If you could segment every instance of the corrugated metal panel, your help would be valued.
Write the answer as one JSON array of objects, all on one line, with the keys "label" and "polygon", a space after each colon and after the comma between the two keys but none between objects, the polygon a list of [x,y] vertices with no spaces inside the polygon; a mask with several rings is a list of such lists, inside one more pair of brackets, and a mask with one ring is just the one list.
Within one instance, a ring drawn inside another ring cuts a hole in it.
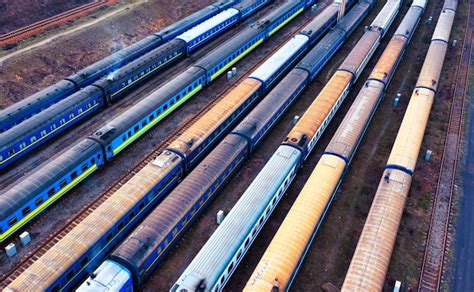
[{"label": "corrugated metal panel", "polygon": [[435,91],[437,90],[439,83],[439,79],[442,71],[443,63],[436,60],[443,60],[447,50],[447,44],[442,42],[435,42],[431,44],[426,57],[428,61],[429,60],[434,60],[429,62],[425,62],[419,75],[417,86],[429,88]]},{"label": "corrugated metal panel", "polygon": [[455,13],[455,12],[449,10],[445,10],[440,16],[438,20],[438,23],[433,34],[432,39],[433,40],[443,40],[447,42],[449,41],[452,26],[454,21]]},{"label": "corrugated metal panel", "polygon": [[457,9],[458,1],[456,0],[445,0],[444,2],[443,9],[448,9],[455,10]]},{"label": "corrugated metal panel", "polygon": [[[80,224],[75,227],[17,278],[8,287],[20,291],[31,291],[44,290],[50,286],[53,282],[65,273],[66,269],[70,267],[74,263],[94,244],[112,228],[139,200],[143,198],[156,183],[167,174],[170,168],[162,169],[150,163],[141,170],[94,211],[85,218]],[[175,167],[180,160],[178,156],[173,165]]]},{"label": "corrugated metal panel", "polygon": [[286,291],[288,285],[291,278],[297,267],[305,249],[312,237],[315,228],[321,220],[325,210],[344,170],[345,166],[345,162],[341,159],[332,155],[323,155],[316,167],[297,198],[279,229],[253,273],[244,290],[245,291],[272,291],[273,286],[279,287],[279,291]]},{"label": "corrugated metal panel", "polygon": [[262,83],[254,79],[247,78],[235,88],[213,107],[201,118],[169,145],[168,149],[173,149],[187,155],[196,149],[217,127],[221,126],[222,122],[235,112],[243,103],[259,89]]},{"label": "corrugated metal panel", "polygon": [[399,10],[400,4],[401,4],[401,0],[388,0],[387,2],[374,20],[371,24],[372,27],[377,27],[381,28],[384,32],[385,33],[388,29],[393,21]]},{"label": "corrugated metal panel", "polygon": [[338,154],[348,159],[352,156],[358,143],[359,139],[366,127],[372,115],[373,110],[383,92],[384,87],[382,83],[375,81],[367,81],[362,89],[337,130],[326,149],[326,151]]},{"label": "corrugated metal panel", "polygon": [[285,146],[280,146],[276,153],[272,156],[268,162],[226,217],[185,271],[182,276],[195,272],[203,276],[208,289],[218,282],[220,276],[235,255],[236,252],[257,223],[265,209],[275,194],[287,177],[295,168],[300,158],[300,152],[291,147]]},{"label": "corrugated metal panel", "polygon": [[413,0],[411,7],[412,6],[417,6],[425,8],[427,3],[427,0]]},{"label": "corrugated metal panel", "polygon": [[306,45],[310,37],[303,35],[295,35],[282,47],[249,76],[250,77],[256,78],[265,82],[269,79],[287,62],[294,57],[297,51]]},{"label": "corrugated metal panel", "polygon": [[352,73],[357,76],[358,76],[363,69],[377,47],[380,41],[381,33],[378,31],[366,31],[362,37],[355,46],[350,53],[345,59],[341,65],[340,64],[339,70],[345,70]]},{"label": "corrugated metal panel", "polygon": [[407,41],[405,37],[398,36],[394,36],[390,41],[376,65],[370,75],[368,79],[376,79],[388,83],[389,80],[393,73],[393,71],[397,64],[399,60],[398,59]]},{"label": "corrugated metal panel", "polygon": [[72,170],[71,165],[77,165],[77,162],[85,161],[102,149],[100,145],[94,141],[88,139],[84,139],[53,160],[47,163],[25,179],[15,184],[9,189],[5,189],[0,196],[0,219],[3,220],[36,196],[42,191],[47,189],[57,180]]},{"label": "corrugated metal panel", "polygon": [[247,144],[244,138],[237,136],[230,136],[218,145],[209,156],[205,159],[160,203],[122,244],[113,252],[112,256],[121,258],[130,264],[136,267],[142,272],[150,267],[143,264],[149,257],[165,239],[168,234],[173,230],[188,211],[200,200],[202,196],[231,163],[246,150]]},{"label": "corrugated metal panel", "polygon": [[328,116],[331,110],[338,100],[344,93],[347,89],[352,79],[352,75],[350,73],[343,71],[337,71],[328,82],[312,104],[306,111],[299,121],[285,139],[285,143],[293,145],[297,147],[304,147],[309,143],[312,138],[316,136],[319,129],[326,126],[322,124]]},{"label": "corrugated metal panel", "polygon": [[410,186],[412,178],[409,174],[398,170],[385,170],[382,180],[381,180],[364,227],[342,288],[342,292],[357,291],[382,291],[387,270],[398,230],[406,199]]},{"label": "corrugated metal panel", "polygon": [[254,140],[256,139],[257,134],[261,132],[268,127],[270,121],[275,114],[273,109],[283,107],[290,95],[294,93],[299,86],[300,86],[305,82],[308,76],[308,72],[300,69],[293,69],[257,106],[235,129],[233,132],[244,134]]},{"label": "corrugated metal panel", "polygon": [[[408,11],[400,24],[396,30],[394,35],[402,35],[406,37],[407,37],[416,29],[416,25],[415,25],[420,19],[421,14],[423,13],[423,9],[419,7],[413,7],[413,3],[412,6]],[[422,4],[420,5],[426,4],[427,0],[422,0],[424,1],[417,1],[420,2],[424,2],[419,4]]]},{"label": "corrugated metal panel", "polygon": [[340,28],[347,32],[350,31],[355,28],[355,24],[361,21],[360,15],[368,11],[370,7],[370,3],[359,2],[354,8],[350,9],[350,11],[346,11],[346,15],[344,17],[335,27]]},{"label": "corrugated metal panel", "polygon": [[216,15],[204,22],[199,24],[191,29],[176,37],[181,39],[187,42],[187,43],[191,41],[197,37],[200,36],[207,31],[218,26],[227,20],[238,14],[239,14],[239,10],[234,8],[230,8]]},{"label": "corrugated metal panel", "polygon": [[394,144],[389,158],[387,164],[402,166],[412,171],[415,169],[416,163],[430,112],[434,97],[434,93],[427,89],[417,88],[412,95]]}]

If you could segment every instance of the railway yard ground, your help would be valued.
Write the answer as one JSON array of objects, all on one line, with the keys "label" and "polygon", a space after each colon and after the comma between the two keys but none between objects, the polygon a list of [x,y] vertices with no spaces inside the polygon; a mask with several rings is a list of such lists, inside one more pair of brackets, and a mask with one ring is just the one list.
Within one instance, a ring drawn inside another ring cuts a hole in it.
[{"label": "railway yard ground", "polygon": [[[331,291],[341,287],[380,179],[430,43],[430,39],[443,3],[439,1],[429,1],[421,21],[354,158],[337,194],[292,286],[295,291]],[[91,26],[66,35],[0,62],[0,110],[121,48],[130,44],[213,2],[209,0],[184,1],[176,0],[171,8],[170,1],[150,0],[146,1],[121,1],[113,6],[96,12],[68,26],[82,25],[115,9],[128,5],[132,6]],[[123,153],[105,166],[101,172],[94,174],[48,209],[35,222],[26,226],[33,239],[30,245],[22,248],[18,238],[14,240],[20,250],[17,256],[10,258],[0,251],[0,274],[5,274],[17,265],[23,257],[32,251],[82,209],[109,188],[174,132],[239,81],[241,77],[249,75],[251,70],[313,16],[312,12],[306,11],[237,64],[238,75],[229,80],[223,75],[158,125]],[[388,290],[400,279],[406,289],[416,289],[418,282],[432,206],[432,195],[436,189],[451,105],[451,96],[469,9],[467,0],[460,0],[450,41],[457,40],[458,46],[449,48],[441,78],[438,95],[435,99],[421,149],[414,180],[406,205],[385,285]],[[144,291],[164,291],[174,283],[217,227],[215,214],[221,209],[227,214],[281,143],[293,125],[293,117],[302,115],[362,35],[365,27],[370,24],[385,3],[380,0],[339,51],[258,148],[166,258],[144,286]],[[0,173],[0,189],[6,189],[22,176],[26,175],[50,158],[55,156],[111,118],[129,108],[155,89],[171,79],[209,51],[235,34],[257,17],[278,5],[281,0],[264,8],[249,20],[212,41],[186,59],[156,76],[115,104],[43,146],[33,155],[23,158],[7,171]],[[227,286],[227,290],[238,291],[242,289],[342,120],[410,5],[412,1],[405,1],[391,28],[310,156],[242,261]],[[27,40],[15,49],[0,51],[0,59],[39,40]],[[46,38],[65,30],[61,27],[43,34],[40,38]],[[393,99],[399,92],[402,97],[397,107],[393,107]],[[428,149],[434,152],[429,162],[422,158]],[[444,279],[450,279],[452,270],[450,264]],[[450,249],[447,253],[449,263],[454,251]],[[320,9],[330,2],[318,2]],[[52,15],[38,15],[35,21]],[[73,1],[80,5],[91,1]],[[14,26],[26,23],[19,21]]]}]

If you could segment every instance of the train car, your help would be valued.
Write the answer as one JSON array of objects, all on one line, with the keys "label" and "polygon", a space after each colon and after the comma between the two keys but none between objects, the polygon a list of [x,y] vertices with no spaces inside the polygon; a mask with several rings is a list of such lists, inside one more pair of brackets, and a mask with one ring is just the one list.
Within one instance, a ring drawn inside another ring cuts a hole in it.
[{"label": "train car", "polygon": [[[152,162],[139,171],[135,176],[106,200],[63,238],[50,250],[36,262],[12,284],[10,288],[23,290],[33,286],[37,289],[69,289],[87,272],[91,272],[98,263],[119,240],[156,205],[183,176],[185,172],[185,165],[196,163],[196,158],[188,159],[195,156],[195,152],[206,151],[207,147],[218,141],[213,140],[248,111],[265,89],[260,81],[249,77],[245,82],[235,89],[186,132],[174,142]],[[284,12],[288,13],[293,6],[284,6],[272,14],[276,18],[286,18]],[[197,137],[198,134],[202,138],[193,140],[195,144],[188,144],[189,136]],[[59,253],[63,249],[73,250],[73,253]],[[286,63],[282,63],[282,70],[286,70]],[[46,266],[54,269],[45,269]]]},{"label": "train car", "polygon": [[[113,157],[134,141],[198,91],[206,84],[205,70],[200,67],[194,66],[187,70],[140,102],[98,130],[85,140],[92,140],[102,147],[104,159],[109,159]],[[231,53],[225,44],[210,53],[208,60],[215,56],[214,60],[207,62],[211,67],[213,63],[219,63],[220,58],[224,58],[229,62],[239,57],[238,53],[242,53],[256,42],[255,34],[261,37],[265,37],[265,31],[253,34],[246,40],[241,38],[229,44],[235,48]],[[56,159],[52,160],[51,164],[55,164],[59,161],[65,164],[64,171],[56,171],[48,173],[51,182],[55,177],[57,182],[63,181],[63,177],[69,177],[74,173],[65,171],[82,165],[88,159],[79,155],[82,160],[76,159],[63,159],[65,155],[61,155]],[[33,178],[41,175],[43,167],[21,182],[17,185],[32,187],[37,185]],[[0,200],[13,202],[17,195],[15,189],[10,189],[0,196]],[[48,190],[47,186],[40,185],[31,192],[30,199],[34,198],[36,194]],[[0,235],[0,241],[5,240],[11,233],[9,228],[3,230],[4,235]],[[6,227],[7,218],[14,215],[10,214],[9,216],[1,217],[0,222]],[[285,14],[272,13],[277,22],[279,17],[286,18]],[[45,203],[34,208],[42,210],[50,205]],[[222,52],[227,52],[233,56],[229,59]],[[24,225],[27,221],[18,219]],[[22,226],[15,225],[15,230]],[[70,189],[66,189],[62,194]]]},{"label": "train car", "polygon": [[[93,141],[103,148],[102,153],[105,160],[113,157],[138,138],[203,87],[207,83],[205,70],[201,67],[194,66],[181,74],[124,113],[114,119],[85,139]],[[247,41],[239,37],[237,41],[229,42],[229,47],[225,44],[210,53],[211,57],[205,60],[214,59],[206,64],[210,68],[222,65],[220,59],[225,59],[227,64],[240,57],[238,54],[248,53],[251,45],[257,43],[257,37],[265,38],[265,30],[258,32],[246,31]],[[65,155],[61,155],[46,165],[63,162],[63,169],[71,170],[83,164],[88,158],[79,155],[77,159],[64,159]],[[1,217],[0,221],[5,228],[0,236],[1,242],[11,235],[10,229],[16,230],[32,218],[25,221],[17,217],[21,225],[9,228],[7,223],[12,215],[2,214],[6,217]],[[18,185],[31,187],[36,185],[34,178],[41,176],[44,168],[42,168],[17,184]],[[66,173],[62,171],[48,172],[49,181],[61,182],[63,178],[73,175],[73,171]],[[17,196],[15,189],[9,189],[0,197],[0,201],[14,201]],[[30,193],[30,200],[38,194],[48,190],[48,186],[40,185]],[[281,21],[287,16],[273,13],[274,21]],[[33,214],[37,214],[41,210],[45,209],[50,204],[42,204],[34,208],[39,210]],[[86,106],[94,104],[89,99]],[[60,194],[67,193],[68,188]],[[231,57],[226,57],[227,52]],[[269,21],[273,20],[265,18]],[[87,100],[87,96],[83,97]]]},{"label": "train car", "polygon": [[123,66],[129,62],[159,46],[170,40],[196,25],[212,17],[222,11],[241,1],[233,0],[221,0],[169,26],[163,30],[147,37],[95,63],[60,81],[40,91],[5,109],[0,112],[0,133],[16,125],[47,108],[93,82]]},{"label": "train car", "polygon": [[427,0],[413,3],[368,78],[337,130],[305,185],[284,220],[245,286],[244,291],[288,291],[306,255],[345,174],[353,157],[378,106],[403,54],[411,36],[421,18]]},{"label": "train car", "polygon": [[437,90],[452,28],[457,5],[457,1],[446,1],[443,7],[434,32],[432,36],[431,43],[398,133],[377,190],[366,221],[343,284],[342,291],[354,291],[383,290],[385,279],[394,247],[407,196],[409,192],[421,145],[434,98]]},{"label": "train car", "polygon": [[[225,284],[236,267],[249,248],[284,193],[291,183],[298,170],[324,130],[355,80],[360,67],[365,66],[366,62],[360,55],[350,53],[342,64],[281,145],[266,164],[220,225],[185,270],[173,286],[172,291],[196,291],[202,289],[212,291],[219,285]],[[374,39],[370,42],[363,36],[353,50],[357,52],[369,52],[378,39]],[[364,35],[370,34],[374,31],[379,31],[379,39],[388,26],[374,26],[380,24],[389,25],[389,22],[382,22],[377,17]],[[397,14],[399,10],[393,10],[392,5],[386,4],[380,13],[388,18],[392,17],[391,13]],[[348,59],[353,57],[356,61]],[[372,4],[365,3],[368,7]]]},{"label": "train car", "polygon": [[[201,45],[243,20],[239,9],[231,8],[220,13],[180,35],[174,39],[151,51],[97,81],[45,110],[20,126],[15,127],[0,134],[0,170],[4,168],[49,140],[57,136],[69,128],[106,107],[120,98],[144,82],[150,77],[179,60]],[[256,10],[249,10],[250,7],[259,8],[271,0],[248,0],[238,6],[241,9],[246,11],[247,16]]]},{"label": "train car", "polygon": [[[114,259],[128,267],[134,277],[134,281],[138,286],[143,280],[160,261],[195,219],[229,177],[233,174],[250,150],[250,138],[246,139],[242,134],[249,129],[248,125],[252,123],[252,129],[255,136],[263,137],[291,104],[306,85],[308,74],[304,69],[292,70],[291,78],[286,77],[276,88],[294,89],[288,101],[288,94],[283,98],[277,93],[268,95],[241,124],[241,134],[230,135],[221,142],[208,158],[198,165],[196,169],[152,212],[152,220],[149,216],[142,225],[138,227],[121,250],[114,253]],[[172,143],[169,148],[174,154],[179,148],[185,150],[195,146],[189,141],[202,141],[203,126],[198,126],[196,129],[176,140],[177,143]],[[99,269],[79,288],[87,290],[90,285],[86,282],[95,279],[97,273],[108,274],[107,269]],[[152,246],[143,246],[141,239],[145,237],[154,238]],[[263,73],[260,77],[246,79],[260,84],[265,82],[257,82],[265,77]],[[301,83],[294,88],[296,75],[303,79]],[[289,41],[286,47],[290,48],[289,52],[296,52]],[[287,58],[280,58],[277,52],[272,58],[284,60]],[[269,60],[262,67],[275,63],[275,61]],[[334,50],[329,48],[325,54],[333,54]],[[208,126],[212,126],[212,120],[210,120]],[[119,259],[127,257],[128,261]],[[219,114],[216,107],[216,118]],[[323,47],[329,47],[325,43]],[[272,80],[271,76],[266,78]],[[337,10],[334,10],[336,16]]]},{"label": "train car", "polygon": [[42,211],[74,186],[91,174],[104,164],[104,157],[100,144],[90,140],[83,140],[56,159],[42,167],[36,172],[20,183],[12,185],[0,198],[0,241],[3,241]]}]

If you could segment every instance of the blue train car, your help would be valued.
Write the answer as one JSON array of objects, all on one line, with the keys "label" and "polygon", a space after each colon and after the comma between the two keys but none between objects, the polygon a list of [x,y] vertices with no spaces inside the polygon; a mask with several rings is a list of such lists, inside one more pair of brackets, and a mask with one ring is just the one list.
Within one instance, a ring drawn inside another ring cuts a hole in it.
[{"label": "blue train car", "polygon": [[[3,241],[24,225],[27,222],[57,200],[65,193],[95,171],[104,164],[105,160],[100,144],[91,140],[83,140],[60,156],[51,163],[47,164],[31,175],[24,181],[11,187],[0,200],[0,241]],[[8,193],[14,194],[14,196],[8,196]]]},{"label": "blue train car", "polygon": [[194,26],[212,17],[222,11],[240,2],[240,0],[221,0],[169,26],[163,30],[147,37],[109,56],[42,90],[1,111],[0,112],[0,133],[7,130],[65,98],[84,87],[88,86],[97,80],[123,66],[140,56],[152,50],[174,38]]},{"label": "blue train car", "polygon": [[[195,66],[182,73],[170,83],[157,90],[156,92],[110,122],[85,140],[93,141],[101,149],[104,162],[116,155],[131,143],[146,132],[157,123],[198,91],[207,83],[206,78],[207,74],[203,67],[211,69],[228,64],[234,60],[241,58],[240,54],[248,52],[248,48],[255,40],[255,35],[265,39],[265,27],[254,27],[245,32],[247,39],[238,36],[236,41],[229,41],[228,45],[224,44],[211,53],[214,57],[205,58],[206,62],[201,66]],[[48,163],[47,167],[60,163],[70,176],[70,169],[81,165],[86,158],[80,156],[76,159],[64,159],[65,155],[59,157]],[[34,190],[39,193],[49,190],[46,185],[36,185],[34,180],[42,175],[40,169],[31,176],[21,181],[18,185],[24,186]],[[278,13],[272,12],[270,17],[264,18],[270,22],[279,21],[286,16],[292,6],[286,5]],[[0,197],[0,201],[13,202],[18,195],[16,189],[8,190]],[[58,170],[52,170],[47,173],[51,183],[60,181],[65,174]],[[43,204],[35,207],[35,212],[30,216],[19,221],[22,225],[32,219],[34,215],[48,207],[50,204]],[[6,225],[7,229],[3,230],[4,235],[0,239],[4,240],[14,232]],[[2,220],[12,213],[9,208],[2,216]],[[34,191],[28,197],[32,199]],[[65,193],[69,189],[65,189],[61,194]],[[22,226],[14,226],[16,230]],[[221,59],[225,59],[224,64]]]},{"label": "blue train car", "polygon": [[[204,209],[249,154],[252,149],[257,145],[289,107],[309,82],[309,73],[304,69],[299,68],[293,70],[239,125],[236,129],[223,140],[163,201],[143,222],[112,254],[109,260],[119,263],[131,272],[135,285],[139,286],[147,275],[154,269],[168,252]],[[218,281],[211,285],[199,287],[206,291],[215,289],[220,290],[227,279],[218,277]],[[262,74],[251,79],[267,81],[273,78]],[[228,270],[228,266],[223,267],[227,274],[234,269],[235,265]],[[300,158],[295,156],[292,170]],[[199,279],[190,277],[191,281],[196,280],[195,284],[200,285]],[[282,62],[282,68],[285,68],[285,58],[280,58]],[[244,241],[247,248],[250,243],[250,239]],[[282,184],[277,184],[280,189],[286,179],[282,179]],[[298,49],[292,49],[293,54],[297,53]],[[107,273],[107,269],[102,269],[102,273]],[[329,47],[324,42],[323,47]],[[275,177],[269,176],[269,181]],[[235,230],[237,235],[241,230]],[[325,56],[317,56],[318,59]],[[290,172],[294,175],[296,171]],[[258,224],[257,229],[262,226]],[[273,202],[274,207],[277,202]],[[251,233],[253,237],[256,233]],[[84,283],[81,287],[88,284]]]},{"label": "blue train car", "polygon": [[[78,123],[89,116],[119,99],[153,75],[181,59],[188,53],[235,24],[242,19],[238,9],[230,8],[220,13],[180,35],[176,39],[172,40],[104,77],[76,93],[69,98],[61,101],[19,126],[0,134],[0,141],[5,142],[0,145],[0,169],[4,168],[42,144],[58,135],[71,126]],[[260,4],[258,7],[269,2],[269,0],[249,0],[237,7],[244,9]],[[91,99],[95,101],[93,110],[83,110],[91,103]],[[96,86],[103,91],[102,95],[97,91]],[[99,95],[107,102],[100,102]],[[87,94],[91,94],[90,98],[83,98]],[[42,139],[37,139],[40,132]],[[76,109],[82,109],[79,113]]]},{"label": "blue train car", "polygon": [[13,128],[5,132],[0,134],[0,169],[12,163],[47,141],[53,136],[72,126],[76,119],[88,116],[100,110],[104,105],[106,101],[102,90],[96,87],[90,86],[83,90],[73,94],[71,99],[64,100],[59,106],[68,110],[64,111],[60,115],[56,114],[48,115],[49,112],[55,111],[55,108],[48,108],[43,114],[37,115],[26,121],[21,126]]}]

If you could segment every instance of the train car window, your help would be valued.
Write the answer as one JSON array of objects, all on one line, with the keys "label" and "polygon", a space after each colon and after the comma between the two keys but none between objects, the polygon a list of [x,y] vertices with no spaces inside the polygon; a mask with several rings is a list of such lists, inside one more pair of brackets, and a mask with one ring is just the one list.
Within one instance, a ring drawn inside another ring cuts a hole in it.
[{"label": "train car window", "polygon": [[68,281],[72,280],[72,279],[74,276],[75,272],[73,271],[72,271],[68,273],[66,277]]},{"label": "train car window", "polygon": [[24,216],[28,214],[31,210],[31,208],[29,207],[25,207],[22,211],[22,213]]},{"label": "train car window", "polygon": [[59,292],[61,288],[61,287],[59,284],[55,286],[52,290],[54,292]]},{"label": "train car window", "polygon": [[142,123],[142,127],[144,127],[146,125],[146,121],[143,121]]},{"label": "train car window", "polygon": [[126,141],[126,137],[124,135],[122,138],[123,143],[124,142]]},{"label": "train car window", "polygon": [[124,225],[124,222],[120,222],[118,226],[118,230],[119,230],[123,229]]},{"label": "train car window", "polygon": [[49,189],[47,193],[50,198],[53,194],[54,196],[55,190],[56,189],[52,188],[50,189]]},{"label": "train car window", "polygon": [[163,110],[167,110],[168,106],[166,103],[163,107]]},{"label": "train car window", "polygon": [[72,181],[74,179],[79,175],[77,175],[77,171],[73,171],[75,172],[72,172],[70,176]]},{"label": "train car window", "polygon": [[139,209],[140,210],[142,210],[144,208],[145,204],[143,201],[141,204],[140,202]]},{"label": "train car window", "polygon": [[85,257],[85,258],[81,260],[80,264],[81,268],[84,268],[87,264],[89,261],[88,257]]},{"label": "train car window", "polygon": [[[134,127],[134,131],[135,133],[139,131],[139,126],[138,125]],[[110,146],[109,145],[109,147],[110,147]]]},{"label": "train car window", "polygon": [[242,255],[242,251],[240,249],[237,256],[237,260],[238,258],[239,260]]},{"label": "train car window", "polygon": [[93,158],[92,157],[91,162],[92,165],[95,164],[95,159]]},{"label": "train car window", "polygon": [[16,215],[15,217],[11,218],[8,222],[8,223],[10,226],[14,225],[17,221]]},{"label": "train car window", "polygon": [[113,233],[111,232],[107,235],[106,240],[107,242],[111,242],[110,241],[113,237]]},{"label": "train car window", "polygon": [[66,180],[62,180],[64,181],[61,181],[59,185],[60,185],[60,188],[62,188],[66,186],[67,185],[67,181]]},{"label": "train car window", "polygon": [[43,202],[43,198],[39,197],[41,198],[39,198],[35,201],[35,205],[38,206],[42,204]]},{"label": "train car window", "polygon": [[228,273],[230,273],[233,268],[234,263],[233,262],[229,265],[228,269]]},{"label": "train car window", "polygon": [[131,221],[135,216],[135,212],[132,212],[129,216],[129,221]]}]

